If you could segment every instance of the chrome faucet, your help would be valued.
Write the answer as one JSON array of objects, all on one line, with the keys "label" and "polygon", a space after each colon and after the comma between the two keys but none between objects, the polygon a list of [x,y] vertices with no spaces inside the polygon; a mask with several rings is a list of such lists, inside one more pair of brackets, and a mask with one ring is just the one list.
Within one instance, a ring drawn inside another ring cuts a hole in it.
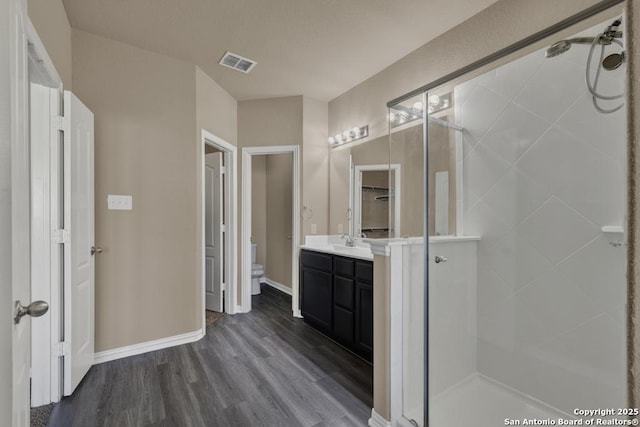
[{"label": "chrome faucet", "polygon": [[345,233],[341,235],[341,238],[345,239],[346,241],[345,245],[349,247],[354,247],[355,245],[353,238],[349,235],[349,234]]}]

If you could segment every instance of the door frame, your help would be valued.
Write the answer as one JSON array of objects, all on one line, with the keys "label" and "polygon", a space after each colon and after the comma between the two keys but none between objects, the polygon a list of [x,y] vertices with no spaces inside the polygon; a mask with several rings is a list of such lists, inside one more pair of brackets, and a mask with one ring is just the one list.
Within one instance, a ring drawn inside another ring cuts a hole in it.
[{"label": "door frame", "polygon": [[292,267],[292,313],[294,317],[302,317],[299,305],[299,277],[298,254],[300,239],[300,217],[301,213],[300,200],[300,190],[301,186],[300,177],[300,150],[298,145],[285,145],[281,146],[242,147],[242,233],[241,241],[242,245],[241,281],[242,285],[242,312],[251,312],[252,305],[251,298],[251,270],[252,266],[251,257],[252,211],[252,157],[259,155],[282,154],[292,154]]},{"label": "door frame", "polygon": [[362,172],[367,171],[385,171],[394,172],[395,185],[394,190],[394,229],[393,236],[401,237],[401,213],[400,209],[401,201],[401,164],[379,164],[377,165],[355,165],[353,166],[351,198],[350,201],[352,214],[351,229],[351,235],[356,237],[356,231],[361,230],[361,226],[362,220],[361,216],[362,206]]},{"label": "door frame", "polygon": [[[39,338],[31,338],[31,351],[32,355],[31,368],[32,389],[30,402],[33,407],[59,401],[62,397],[63,375],[60,351],[54,351],[58,343],[62,341],[62,316],[61,291],[63,284],[63,272],[60,267],[63,257],[64,245],[53,238],[53,234],[62,222],[62,193],[64,189],[60,174],[61,161],[59,148],[62,144],[61,125],[54,117],[62,117],[63,83],[53,63],[29,18],[25,17],[30,61],[38,66],[38,72],[50,81],[49,97],[46,118],[37,126],[42,127],[41,132],[50,137],[35,142],[30,139],[31,150],[39,151],[40,158],[36,165],[41,167],[31,170],[30,176],[39,175],[42,179],[42,192],[31,194],[30,198],[37,197],[36,205],[42,206],[42,215],[37,224],[41,229],[42,233],[31,233],[31,256],[44,262],[31,264],[31,276],[41,278],[42,282],[31,281],[32,299],[42,299],[37,295],[48,295],[49,312],[36,322],[31,322],[31,333]],[[32,230],[35,223],[30,218]],[[33,354],[40,356],[34,359]]]},{"label": "door frame", "polygon": [[200,246],[202,252],[201,267],[202,329],[206,331],[206,317],[205,312],[206,308],[206,273],[205,208],[205,147],[209,146],[220,150],[223,154],[225,171],[224,188],[224,214],[226,221],[224,250],[225,268],[227,275],[226,286],[224,290],[224,313],[233,314],[240,312],[237,303],[237,232],[236,228],[237,216],[237,148],[221,138],[202,128],[201,133],[201,146],[198,154],[200,166],[201,208],[200,215],[200,235],[201,239]]}]

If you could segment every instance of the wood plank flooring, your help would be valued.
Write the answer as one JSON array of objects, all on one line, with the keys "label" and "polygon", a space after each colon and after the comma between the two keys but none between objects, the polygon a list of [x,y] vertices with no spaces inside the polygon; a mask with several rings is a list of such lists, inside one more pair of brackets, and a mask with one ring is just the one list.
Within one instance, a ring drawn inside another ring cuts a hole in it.
[{"label": "wood plank flooring", "polygon": [[291,297],[263,284],[262,295],[252,297],[253,311],[247,314],[227,315],[208,327],[206,336],[198,342],[97,365],[92,368],[73,395],[64,399],[54,408],[49,425],[53,427],[83,426],[242,426],[312,426],[316,427],[343,426],[366,426],[372,407],[372,366],[337,345],[291,315]]}]

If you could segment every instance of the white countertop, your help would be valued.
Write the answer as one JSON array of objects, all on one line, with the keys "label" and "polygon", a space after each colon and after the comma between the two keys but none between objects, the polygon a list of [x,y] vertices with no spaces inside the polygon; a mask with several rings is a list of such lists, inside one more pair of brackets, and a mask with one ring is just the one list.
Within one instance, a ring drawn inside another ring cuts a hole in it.
[{"label": "white countertop", "polygon": [[355,246],[351,247],[345,245],[346,241],[338,235],[330,235],[326,236],[306,236],[304,245],[300,245],[300,249],[303,249],[353,258],[372,261],[374,257],[369,244],[362,241],[362,239],[354,239]]},{"label": "white countertop", "polygon": [[[388,246],[421,245],[425,243],[422,237],[379,239],[366,239],[354,238],[355,246],[349,247],[345,245],[345,240],[338,235],[314,235],[305,237],[305,244],[301,245],[299,249],[303,249],[365,260],[373,260],[372,246]],[[429,244],[449,243],[458,242],[475,241],[480,240],[480,236],[460,236],[449,235],[445,236],[429,236]]]}]

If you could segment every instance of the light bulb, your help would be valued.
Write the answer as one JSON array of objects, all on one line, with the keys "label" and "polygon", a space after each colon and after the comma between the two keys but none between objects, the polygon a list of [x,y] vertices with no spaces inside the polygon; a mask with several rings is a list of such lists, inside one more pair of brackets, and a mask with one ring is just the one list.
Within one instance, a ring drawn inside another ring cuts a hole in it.
[{"label": "light bulb", "polygon": [[395,113],[391,112],[389,114],[389,121],[391,122],[395,122],[396,118],[397,118]]},{"label": "light bulb", "polygon": [[335,144],[337,142],[335,138],[334,137],[330,137],[329,136],[328,141],[331,144]]},{"label": "light bulb", "polygon": [[361,135],[361,131],[359,127],[354,127],[352,131],[353,133],[353,137],[355,138],[359,138]]},{"label": "light bulb", "polygon": [[430,97],[429,95],[428,101],[429,105],[433,106],[437,106],[440,102],[440,97],[437,95],[431,95]]},{"label": "light bulb", "polygon": [[336,142],[337,143],[343,142],[342,141],[342,136],[340,134],[336,134],[334,138]]},{"label": "light bulb", "polygon": [[350,132],[348,131],[344,131],[342,135],[344,141],[349,141],[350,139]]},{"label": "light bulb", "polygon": [[413,109],[419,111],[423,111],[423,107],[424,107],[423,103],[420,101],[417,102],[413,104]]},{"label": "light bulb", "polygon": [[433,106],[429,106],[427,110],[428,114],[433,114],[435,112],[435,108]]}]

